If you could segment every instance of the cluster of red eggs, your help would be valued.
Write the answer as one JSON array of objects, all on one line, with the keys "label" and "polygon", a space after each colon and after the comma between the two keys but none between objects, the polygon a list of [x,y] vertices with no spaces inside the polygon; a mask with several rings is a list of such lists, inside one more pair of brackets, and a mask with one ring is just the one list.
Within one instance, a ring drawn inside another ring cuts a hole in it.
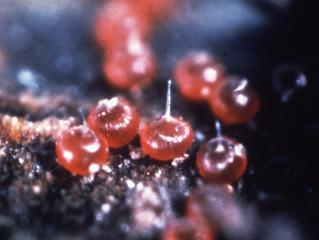
[{"label": "cluster of red eggs", "polygon": [[156,71],[156,62],[155,57],[150,45],[149,40],[151,33],[155,23],[163,19],[170,11],[174,5],[174,1],[170,0],[138,0],[134,1],[126,0],[113,0],[108,2],[101,9],[97,15],[95,23],[95,37],[97,42],[104,50],[104,57],[103,69],[106,77],[110,84],[121,89],[135,90],[149,84],[155,75]]},{"label": "cluster of red eggs", "polygon": [[[63,132],[56,142],[56,152],[59,164],[71,172],[76,174],[85,175],[95,172],[106,162],[109,154],[109,147],[114,148],[119,148],[125,146],[130,142],[139,134],[142,151],[152,159],[163,161],[172,160],[184,156],[193,143],[194,135],[191,125],[181,117],[172,117],[169,110],[162,117],[146,122],[140,124],[139,115],[134,106],[127,100],[121,97],[115,97],[109,100],[107,99],[99,101],[97,105],[92,108],[88,116],[86,124],[69,128],[67,131]],[[200,174],[206,181],[214,183],[231,183],[237,181],[243,174],[246,169],[247,163],[247,158],[244,146],[236,141],[224,136],[219,135],[202,146],[197,155],[197,165]]]},{"label": "cluster of red eggs", "polygon": [[[152,30],[157,22],[162,20],[176,5],[176,1],[160,0],[138,0],[133,2],[126,0],[113,0],[105,4],[98,13],[95,23],[95,39],[104,50],[104,57],[103,69],[107,79],[111,85],[122,89],[131,90],[138,90],[149,84],[155,76],[156,72],[156,65],[155,57],[150,45],[149,40]],[[187,98],[198,101],[207,101],[215,115],[226,124],[234,124],[246,122],[254,116],[259,107],[259,100],[257,95],[250,85],[247,79],[243,79],[233,76],[227,76],[224,67],[212,56],[205,52],[193,52],[181,59],[175,68],[175,78],[181,93]]]},{"label": "cluster of red eggs", "polygon": [[[120,148],[125,146],[138,136],[140,140],[142,152],[153,160],[167,161],[183,157],[191,146],[194,140],[194,133],[191,125],[181,117],[173,117],[170,113],[170,87],[171,81],[169,81],[166,112],[162,117],[145,122],[140,122],[139,114],[136,109],[129,101],[122,97],[101,100],[92,108],[84,125],[72,127],[62,133],[56,142],[56,151],[58,163],[73,174],[86,175],[96,172],[108,160],[109,148]],[[95,25],[95,36],[99,44],[105,51],[105,57],[103,67],[106,78],[113,86],[128,90],[138,90],[149,84],[155,75],[156,67],[155,58],[149,43],[149,38],[152,28],[157,21],[161,20],[167,11],[172,8],[172,1],[164,0],[138,0],[133,2],[126,0],[112,0],[106,4],[99,13]],[[163,240],[193,239],[206,240],[213,240],[218,226],[216,219],[222,216],[227,204],[232,205],[232,189],[230,184],[240,179],[247,168],[247,154],[244,146],[236,140],[221,135],[219,122],[216,121],[217,136],[201,146],[196,155],[196,164],[199,173],[208,184],[218,184],[218,187],[206,186],[198,188],[187,200],[187,217],[178,219],[166,228],[163,235]],[[190,100],[209,103],[214,115],[226,124],[237,124],[247,122],[253,118],[259,108],[259,100],[258,96],[247,80],[232,76],[227,76],[224,67],[212,56],[206,52],[193,52],[183,57],[175,67],[175,77],[176,83],[182,95]]]},{"label": "cluster of red eggs", "polygon": [[258,110],[259,108],[259,98],[255,91],[250,85],[247,79],[241,79],[235,76],[226,76],[224,68],[213,56],[205,52],[194,52],[185,56],[177,65],[175,71],[175,78],[180,91],[183,96],[191,100],[198,101],[205,101],[209,103],[214,114],[225,124],[237,124],[246,122],[252,119]]},{"label": "cluster of red eggs", "polygon": [[97,169],[107,161],[109,147],[114,148],[119,148],[125,146],[135,138],[139,134],[143,152],[148,155],[153,159],[165,161],[174,159],[183,155],[191,147],[193,140],[193,131],[191,125],[181,118],[176,118],[169,115],[165,115],[160,118],[144,123],[140,126],[139,115],[134,106],[127,100],[121,97],[113,97],[115,98],[102,100],[90,111],[86,124],[79,126],[73,127],[62,133],[56,143],[56,151],[59,163],[65,168],[75,174],[86,175]]},{"label": "cluster of red eggs", "polygon": [[[168,111],[162,117],[140,124],[139,115],[134,106],[128,101],[120,96],[109,99],[101,100],[92,108],[84,125],[72,127],[62,133],[56,142],[56,152],[59,164],[72,173],[82,175],[87,175],[96,171],[107,161],[109,153],[109,147],[116,148],[125,146],[139,134],[143,152],[156,160],[170,160],[184,154],[190,147],[193,141],[193,131],[191,125],[181,118],[172,117]],[[247,164],[247,158],[244,146],[236,141],[224,136],[219,135],[202,146],[197,154],[197,165],[200,174],[208,183],[219,184],[218,187],[205,186],[198,189],[189,197],[187,204],[187,217],[177,220],[166,228],[163,236],[163,240],[190,239],[210,240],[214,239],[216,229],[218,225],[215,218],[222,214],[225,209],[220,209],[220,205],[225,208],[232,204],[232,189],[229,184],[239,179],[245,171]]]},{"label": "cluster of red eggs", "polygon": [[[142,151],[151,158],[163,161],[172,160],[183,156],[191,146],[194,138],[193,131],[191,125],[180,117],[171,117],[170,112],[170,106],[163,117],[145,123],[139,124],[139,115],[133,105],[124,98],[114,97],[116,98],[102,100],[91,110],[86,125],[74,127],[63,133],[57,141],[56,148],[59,163],[73,173],[85,175],[95,171],[105,162],[108,156],[108,147],[117,148],[125,146],[139,134]],[[155,72],[153,57],[147,41],[152,27],[173,6],[166,0],[139,0],[133,3],[126,0],[114,0],[107,3],[98,15],[96,23],[96,40],[108,51],[105,63],[105,68],[108,79],[113,85],[126,89],[139,89],[149,83]],[[246,122],[253,118],[259,107],[259,98],[246,79],[241,79],[231,76],[226,76],[224,68],[214,57],[205,52],[194,52],[181,59],[175,69],[175,76],[176,82],[182,95],[192,100],[208,102],[217,117],[227,124],[233,124]],[[231,183],[237,181],[243,174],[247,165],[247,158],[244,146],[236,141],[220,134],[201,147],[197,155],[197,165],[200,175],[209,182],[218,183]],[[156,7],[151,8],[155,2]]]},{"label": "cluster of red eggs", "polygon": [[[175,220],[166,227],[162,239],[167,240],[195,239],[202,240],[214,240],[217,232],[223,227],[225,219],[233,217],[236,219],[236,205],[232,195],[232,187],[228,184],[239,180],[244,173],[247,167],[247,154],[244,146],[235,140],[225,136],[221,136],[219,122],[216,123],[217,136],[201,146],[197,154],[196,163],[199,173],[208,183],[219,184],[214,186],[206,185],[199,187],[188,197],[186,207],[186,217]],[[177,65],[175,69],[175,78],[181,94],[186,98],[193,101],[205,101],[209,103],[214,114],[226,124],[237,124],[247,122],[253,118],[259,108],[259,98],[255,91],[249,84],[247,80],[232,76],[230,77],[225,76],[225,69],[212,56],[205,52],[194,52],[185,56]],[[235,219],[231,224],[237,224]]]}]

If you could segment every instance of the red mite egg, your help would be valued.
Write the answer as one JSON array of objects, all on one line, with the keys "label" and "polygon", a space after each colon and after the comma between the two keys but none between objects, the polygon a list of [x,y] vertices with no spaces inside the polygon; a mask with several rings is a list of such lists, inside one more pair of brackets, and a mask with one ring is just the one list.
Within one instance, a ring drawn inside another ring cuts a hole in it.
[{"label": "red mite egg", "polygon": [[140,129],[140,133],[141,145],[143,152],[150,156],[153,159],[165,161],[174,159],[183,156],[192,144],[194,136],[192,128],[190,124],[181,118],[176,118],[169,116],[164,116],[144,124]]},{"label": "red mite egg", "polygon": [[223,72],[223,68],[212,56],[205,52],[195,52],[185,56],[177,65],[175,71],[175,78],[178,86],[183,96],[192,100],[204,100],[210,95],[212,90],[215,88],[216,84],[222,80],[224,71]]},{"label": "red mite egg", "polygon": [[233,197],[224,186],[216,185],[204,185],[204,186],[197,188],[190,196],[187,201],[186,209],[187,213],[187,217],[190,221],[197,222],[203,222],[207,224],[212,232],[216,232],[221,225],[224,225],[224,221],[227,221],[227,218],[231,218],[229,211],[235,206],[235,202]]},{"label": "red mite egg", "polygon": [[196,163],[199,170],[200,175],[207,181],[213,183],[231,183],[236,181],[241,178],[245,171],[247,166],[247,160],[246,151],[243,145],[232,139],[222,136],[211,139],[207,144],[202,145],[197,155]]},{"label": "red mite egg", "polygon": [[87,175],[94,172],[102,165],[106,162],[109,154],[107,141],[103,138],[99,138],[96,134],[85,125],[81,125],[70,128],[61,134],[61,136],[57,139],[56,144],[56,150],[57,162],[63,167],[72,173],[82,175]]},{"label": "red mite egg", "polygon": [[208,225],[203,222],[193,222],[189,221],[186,219],[180,219],[175,222],[169,225],[169,227],[165,229],[162,239],[163,240],[213,240],[214,238],[208,226]]},{"label": "red mite egg", "polygon": [[107,99],[99,101],[97,105],[90,111],[88,118],[88,124],[92,130],[106,138],[108,142],[110,147],[118,148],[126,145],[136,137],[138,131],[139,123],[139,117],[137,112],[134,106],[130,102],[123,98],[119,97],[115,97],[111,99]]},{"label": "red mite egg", "polygon": [[136,44],[132,51],[130,49],[126,50],[120,50],[115,52],[108,57],[105,62],[103,69],[108,81],[114,86],[121,89],[130,90],[135,90],[140,88],[149,84],[155,75],[156,71],[156,65],[155,60],[153,54],[150,49],[142,44],[136,43]]},{"label": "red mite egg", "polygon": [[179,0],[135,0],[136,6],[141,12],[149,14],[151,19],[155,20],[159,20],[159,21],[167,19],[169,17],[173,16],[177,14],[176,8],[179,4]]},{"label": "red mite egg", "polygon": [[259,98],[254,89],[252,89],[246,79],[239,79],[233,77],[219,83],[216,88],[212,93],[209,99],[210,104],[214,114],[226,124],[234,124],[247,122],[253,118],[258,110],[260,105]]},{"label": "red mite egg", "polygon": [[148,37],[150,33],[151,27],[146,15],[136,12],[133,5],[128,1],[123,1],[113,1],[109,2],[98,12],[94,28],[95,34],[95,38],[98,44],[103,47],[113,48],[116,46],[122,45],[124,40],[124,43],[129,36],[133,35],[138,36],[144,39]]}]

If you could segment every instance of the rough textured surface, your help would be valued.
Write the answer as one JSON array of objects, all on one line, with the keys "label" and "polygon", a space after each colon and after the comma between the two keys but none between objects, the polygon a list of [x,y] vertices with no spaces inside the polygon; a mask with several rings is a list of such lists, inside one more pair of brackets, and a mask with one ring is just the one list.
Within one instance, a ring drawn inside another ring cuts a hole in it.
[{"label": "rough textured surface", "polygon": [[[160,64],[160,74],[152,86],[139,94],[120,93],[107,85],[102,76],[100,52],[94,45],[90,28],[94,8],[99,1],[90,2],[89,6],[83,1],[44,1],[0,1],[0,112],[0,239],[159,239],[164,225],[170,219],[185,215],[185,199],[192,190],[201,183],[194,162],[195,153],[200,143],[209,139],[215,134],[213,128],[214,116],[209,113],[209,106],[191,103],[181,97],[175,87],[173,94],[172,114],[183,117],[192,123],[195,130],[196,141],[190,153],[190,158],[184,162],[162,163],[151,161],[141,155],[137,138],[130,146],[111,152],[111,162],[92,177],[74,177],[57,165],[54,153],[54,135],[71,116],[81,123],[83,114],[99,99],[121,94],[127,97],[137,106],[142,117],[148,119],[161,116],[164,111],[166,81],[177,58],[192,48],[209,48],[227,67],[227,71],[248,77],[261,96],[261,109],[255,121],[247,125],[223,127],[224,134],[237,139],[246,146],[249,160],[248,170],[240,182],[235,185],[235,195],[243,202],[239,206],[251,215],[256,227],[249,238],[261,240],[288,240],[318,239],[318,171],[316,160],[318,154],[318,118],[314,104],[318,101],[318,73],[317,69],[318,39],[310,26],[317,20],[316,9],[310,1],[284,1],[287,5],[274,4],[270,1],[204,1],[192,8],[194,15],[172,24],[158,27],[153,43]],[[307,78],[307,86],[302,88],[297,85],[289,86],[275,83],[282,80],[277,74],[286,65],[298,66]],[[16,133],[26,138],[16,138],[6,131],[13,129],[19,127]],[[53,126],[50,131],[42,130],[38,133],[36,126]],[[234,14],[221,18],[228,9]],[[217,239],[231,239],[226,233]],[[244,10],[245,14],[236,14],[239,9]]]}]

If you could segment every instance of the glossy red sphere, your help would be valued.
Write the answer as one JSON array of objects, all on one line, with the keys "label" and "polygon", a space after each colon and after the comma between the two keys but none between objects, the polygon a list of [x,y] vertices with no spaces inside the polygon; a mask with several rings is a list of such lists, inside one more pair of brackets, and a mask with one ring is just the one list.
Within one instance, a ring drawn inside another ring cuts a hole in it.
[{"label": "glossy red sphere", "polygon": [[172,160],[176,158],[181,157],[185,154],[192,144],[194,136],[192,128],[190,124],[181,118],[177,118],[164,116],[162,117],[146,123],[141,127],[140,132],[141,146],[144,153],[148,155],[153,159],[166,161],[167,160]]},{"label": "glossy red sphere", "polygon": [[172,223],[170,223],[168,227],[164,230],[164,234],[163,235],[162,240],[211,240],[215,239],[214,235],[208,226],[205,222],[193,222],[186,219],[179,219]]},{"label": "glossy red sphere", "polygon": [[247,157],[245,147],[240,143],[235,140],[222,136],[211,139],[211,140],[202,146],[197,154],[196,162],[200,175],[207,181],[213,183],[232,183],[240,179],[244,173],[247,167]]},{"label": "glossy red sphere", "polygon": [[115,97],[111,99],[106,99],[99,101],[97,105],[93,107],[89,114],[88,119],[88,124],[92,130],[106,138],[108,142],[110,147],[118,148],[126,145],[133,140],[136,136],[138,131],[139,123],[139,116],[134,106],[127,100],[121,97]]},{"label": "glossy red sphere", "polygon": [[212,232],[216,232],[220,226],[224,224],[223,222],[228,220],[224,218],[230,218],[233,216],[229,215],[229,210],[235,206],[235,202],[233,197],[223,185],[205,185],[196,189],[188,198],[186,207],[187,215],[188,219],[194,222],[206,222],[210,228]]},{"label": "glossy red sphere", "polygon": [[56,150],[57,162],[63,167],[72,173],[82,175],[87,175],[94,172],[102,165],[106,162],[109,154],[108,145],[107,141],[103,138],[99,138],[96,134],[85,125],[70,127],[69,129],[62,133],[60,137],[56,141]]},{"label": "glossy red sphere", "polygon": [[212,92],[211,97],[210,95],[209,100],[213,113],[223,122],[227,124],[233,124],[244,123],[250,120],[254,117],[258,110],[260,105],[259,98],[256,92],[250,85],[247,79],[241,79],[233,77],[221,82],[216,86],[216,90]]},{"label": "glossy red sphere", "polygon": [[175,78],[179,89],[183,96],[189,99],[194,100],[204,100],[210,95],[212,91],[216,86],[216,84],[222,80],[224,72],[223,68],[212,56],[205,52],[195,52],[184,56],[177,65],[175,71]]},{"label": "glossy red sphere", "polygon": [[151,82],[155,75],[156,71],[156,66],[155,59],[152,52],[149,47],[142,44],[137,43],[136,48],[130,49],[125,49],[119,50],[109,55],[104,63],[104,72],[109,83],[118,88],[128,90],[134,90],[139,89],[147,85]]},{"label": "glossy red sphere", "polygon": [[127,41],[127,39],[134,35],[143,39],[147,39],[150,33],[151,29],[150,23],[148,19],[148,15],[137,11],[131,1],[120,0],[118,1],[111,1],[106,4],[97,14],[94,28],[96,41],[100,46],[114,49],[116,46],[120,46]]},{"label": "glossy red sphere", "polygon": [[252,227],[254,224],[247,208],[243,207],[236,199],[235,197],[226,190],[224,186],[214,185],[205,185],[203,186],[199,186],[189,197],[187,203],[187,218],[190,220],[195,222],[206,221],[210,228],[215,230],[216,233],[220,231],[227,236],[227,239],[249,239],[252,235]]},{"label": "glossy red sphere", "polygon": [[179,13],[178,11],[180,4],[181,6],[182,1],[178,0],[135,0],[134,2],[137,9],[141,12],[149,15],[151,20],[156,21],[164,21],[168,19],[170,17],[174,17]]}]

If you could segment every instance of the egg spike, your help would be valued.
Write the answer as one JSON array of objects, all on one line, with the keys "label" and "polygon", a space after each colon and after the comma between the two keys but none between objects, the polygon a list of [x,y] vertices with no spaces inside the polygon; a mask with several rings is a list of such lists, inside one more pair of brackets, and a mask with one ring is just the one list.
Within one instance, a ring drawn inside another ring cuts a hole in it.
[{"label": "egg spike", "polygon": [[166,108],[164,117],[171,117],[171,89],[172,81],[170,78],[167,83],[167,88],[166,103]]},{"label": "egg spike", "polygon": [[221,137],[222,135],[222,131],[221,124],[219,120],[216,120],[215,123],[215,127],[216,135],[217,137]]}]

